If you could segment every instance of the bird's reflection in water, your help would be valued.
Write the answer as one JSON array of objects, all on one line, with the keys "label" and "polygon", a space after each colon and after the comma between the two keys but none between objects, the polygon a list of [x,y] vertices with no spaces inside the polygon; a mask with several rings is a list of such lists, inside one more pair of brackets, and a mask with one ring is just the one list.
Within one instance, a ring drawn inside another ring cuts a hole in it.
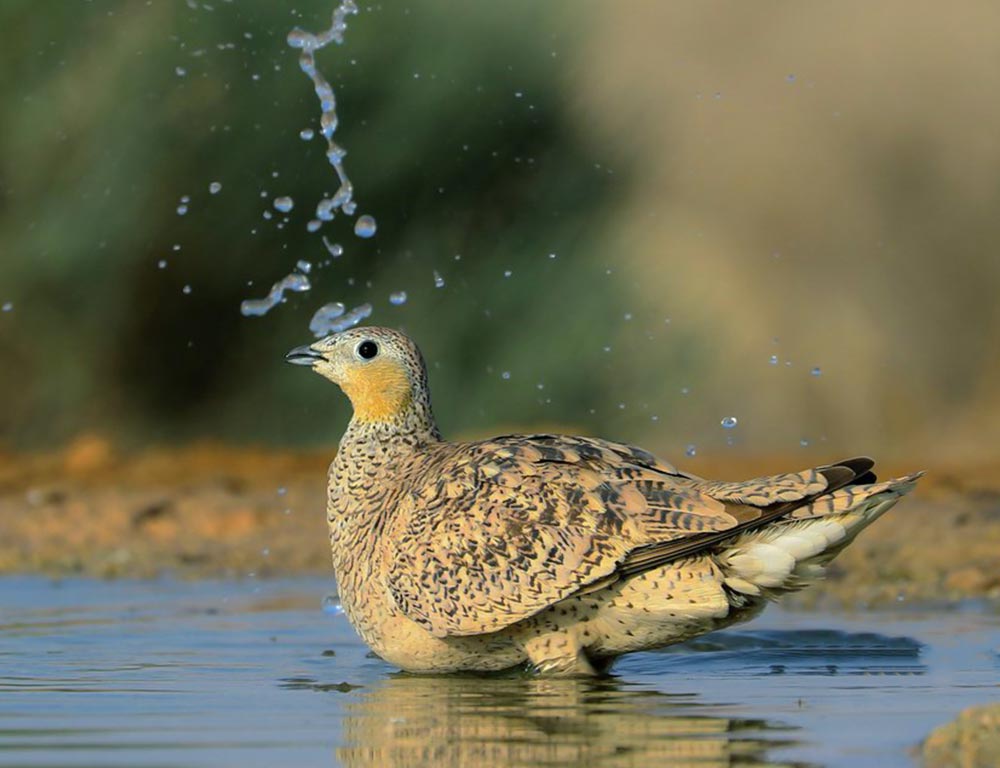
[{"label": "bird's reflection in water", "polygon": [[561,680],[526,678],[419,677],[399,674],[384,680],[376,688],[354,692],[344,720],[344,746],[337,750],[338,761],[346,767],[381,766],[396,768],[423,766],[670,766],[674,768],[716,766],[761,766],[788,765],[767,760],[769,750],[790,742],[791,730],[768,723],[699,715],[690,698],[631,689],[613,680]]}]

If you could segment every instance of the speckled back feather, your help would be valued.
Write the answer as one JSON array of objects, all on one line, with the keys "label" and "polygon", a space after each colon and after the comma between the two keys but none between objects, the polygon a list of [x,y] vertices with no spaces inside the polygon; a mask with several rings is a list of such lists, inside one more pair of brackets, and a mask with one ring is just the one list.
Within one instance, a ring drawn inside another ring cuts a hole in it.
[{"label": "speckled back feather", "polygon": [[[641,449],[593,439],[548,435],[511,436],[478,443],[440,444],[421,460],[425,471],[407,475],[409,490],[388,533],[395,546],[395,558],[389,572],[389,588],[402,611],[437,636],[480,634],[500,630],[598,582],[652,568],[703,548],[755,524],[792,511],[830,487],[823,469],[735,483],[707,483],[660,462]],[[851,471],[832,472],[841,485],[855,476]]]}]

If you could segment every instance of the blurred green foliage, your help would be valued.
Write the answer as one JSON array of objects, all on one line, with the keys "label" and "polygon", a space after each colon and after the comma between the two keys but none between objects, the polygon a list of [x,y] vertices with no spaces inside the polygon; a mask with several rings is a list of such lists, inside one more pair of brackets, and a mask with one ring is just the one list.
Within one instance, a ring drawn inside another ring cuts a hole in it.
[{"label": "blurred green foliage", "polygon": [[[0,384],[2,432],[17,445],[37,445],[95,428],[134,443],[205,436],[287,442],[332,440],[343,423],[345,404],[331,386],[281,364],[285,349],[308,340],[308,317],[323,302],[375,303],[373,322],[407,327],[419,338],[434,369],[438,409],[445,424],[470,429],[489,426],[498,416],[483,403],[511,400],[509,413],[527,422],[575,420],[601,380],[580,374],[572,339],[598,335],[622,300],[615,279],[603,280],[600,296],[592,293],[604,224],[627,173],[600,168],[600,148],[573,123],[553,49],[563,27],[543,5],[482,4],[472,9],[442,3],[411,10],[387,5],[351,18],[346,45],[322,50],[317,60],[339,96],[341,142],[360,206],[379,220],[378,236],[367,242],[351,235],[352,220],[339,220],[323,229],[346,253],[311,275],[314,287],[261,318],[240,317],[240,299],[261,296],[301,258],[318,265],[330,258],[319,236],[304,229],[316,201],[336,188],[320,137],[304,143],[299,130],[318,126],[319,104],[284,37],[294,24],[317,31],[329,25],[330,2],[301,3],[297,15],[279,3],[149,4],[108,2],[51,5],[44,14],[31,2],[4,4],[2,190],[0,297],[16,307],[0,326],[6,372]],[[278,194],[297,201],[288,223],[261,218]],[[388,293],[406,289],[408,304],[390,308]],[[561,394],[548,405],[537,381]],[[183,195],[192,197],[185,217],[175,212]],[[217,196],[207,192],[212,181],[223,184]],[[434,288],[434,269],[446,286]]]}]

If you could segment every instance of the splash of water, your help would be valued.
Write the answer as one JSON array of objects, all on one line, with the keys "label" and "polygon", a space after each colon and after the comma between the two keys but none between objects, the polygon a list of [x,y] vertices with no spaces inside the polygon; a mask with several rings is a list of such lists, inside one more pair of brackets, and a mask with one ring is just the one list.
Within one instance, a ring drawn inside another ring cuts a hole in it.
[{"label": "splash of water", "polygon": [[373,307],[370,303],[360,305],[345,313],[345,305],[340,302],[335,302],[324,305],[314,315],[310,323],[310,331],[317,337],[321,337],[346,330],[355,326],[371,315]]},{"label": "splash of water", "polygon": [[314,232],[321,228],[323,222],[332,220],[337,209],[349,216],[354,214],[356,206],[353,196],[353,186],[349,179],[343,161],[347,153],[334,139],[338,124],[336,97],[332,87],[315,65],[315,52],[332,43],[343,45],[347,24],[347,16],[358,14],[358,8],[354,0],[343,0],[333,11],[330,28],[315,34],[297,27],[287,35],[287,42],[290,47],[301,51],[299,58],[299,66],[312,82],[321,106],[320,131],[327,143],[327,160],[336,173],[339,181],[339,187],[333,198],[324,198],[317,206],[317,217],[310,221],[308,227],[309,231]]},{"label": "splash of water", "polygon": [[260,316],[264,315],[283,300],[286,291],[303,292],[310,290],[311,286],[308,277],[303,274],[293,273],[286,276],[273,285],[268,295],[261,299],[252,299],[244,300],[241,304],[241,313],[245,316]]},{"label": "splash of water", "polygon": [[[343,162],[347,152],[333,140],[338,124],[335,96],[332,87],[315,65],[315,52],[331,43],[342,44],[347,27],[347,16],[359,13],[355,0],[342,0],[334,10],[330,28],[317,34],[295,27],[287,36],[288,45],[300,51],[299,66],[312,82],[321,107],[320,131],[327,143],[327,158],[337,175],[340,184],[333,198],[324,198],[316,205],[315,217],[306,224],[308,232],[318,232],[324,222],[333,221],[338,210],[348,216],[354,215],[356,208],[353,186],[348,177]],[[249,299],[242,302],[241,313],[245,316],[262,316],[283,301],[286,291],[301,292],[310,290],[311,285],[307,274],[311,272],[312,263],[301,259],[296,265],[298,272],[291,273],[273,285],[268,295],[261,299]],[[347,330],[371,315],[373,305],[366,303],[347,311],[343,302],[333,302],[324,305],[314,313],[309,326],[312,333],[318,337]],[[369,215],[360,216],[354,231],[361,237],[372,237],[376,229],[376,221]],[[280,196],[271,201],[273,208],[283,213],[289,213],[296,204],[290,196]],[[328,252],[335,258],[343,253],[342,247],[323,236],[322,240]],[[299,132],[300,139],[307,141],[316,135],[310,127]],[[273,218],[269,210],[262,213],[265,219]]]},{"label": "splash of water", "polygon": [[328,330],[332,323],[342,316],[346,311],[345,305],[341,302],[332,302],[324,305],[314,313],[309,326],[310,331],[317,337],[321,337],[328,334]]}]

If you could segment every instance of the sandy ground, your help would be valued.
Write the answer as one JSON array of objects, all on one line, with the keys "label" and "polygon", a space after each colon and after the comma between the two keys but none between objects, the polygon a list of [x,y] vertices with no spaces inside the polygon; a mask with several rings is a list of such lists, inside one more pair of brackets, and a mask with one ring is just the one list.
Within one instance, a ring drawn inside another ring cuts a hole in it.
[{"label": "sandy ground", "polygon": [[[152,450],[136,456],[118,456],[109,443],[97,437],[83,437],[59,453],[40,455],[0,454],[0,573],[82,574],[103,577],[146,577],[169,573],[183,578],[264,576],[330,572],[326,540],[324,504],[325,470],[332,452],[304,454],[203,445],[177,450]],[[961,468],[931,467],[917,491],[866,532],[838,558],[824,587],[803,592],[795,601],[804,604],[829,601],[856,606],[982,598],[1000,600],[1000,465],[966,466]],[[739,478],[800,466],[802,458],[770,457],[742,460],[699,458],[686,467],[704,476]],[[880,467],[882,476],[901,473],[913,467]]]}]

